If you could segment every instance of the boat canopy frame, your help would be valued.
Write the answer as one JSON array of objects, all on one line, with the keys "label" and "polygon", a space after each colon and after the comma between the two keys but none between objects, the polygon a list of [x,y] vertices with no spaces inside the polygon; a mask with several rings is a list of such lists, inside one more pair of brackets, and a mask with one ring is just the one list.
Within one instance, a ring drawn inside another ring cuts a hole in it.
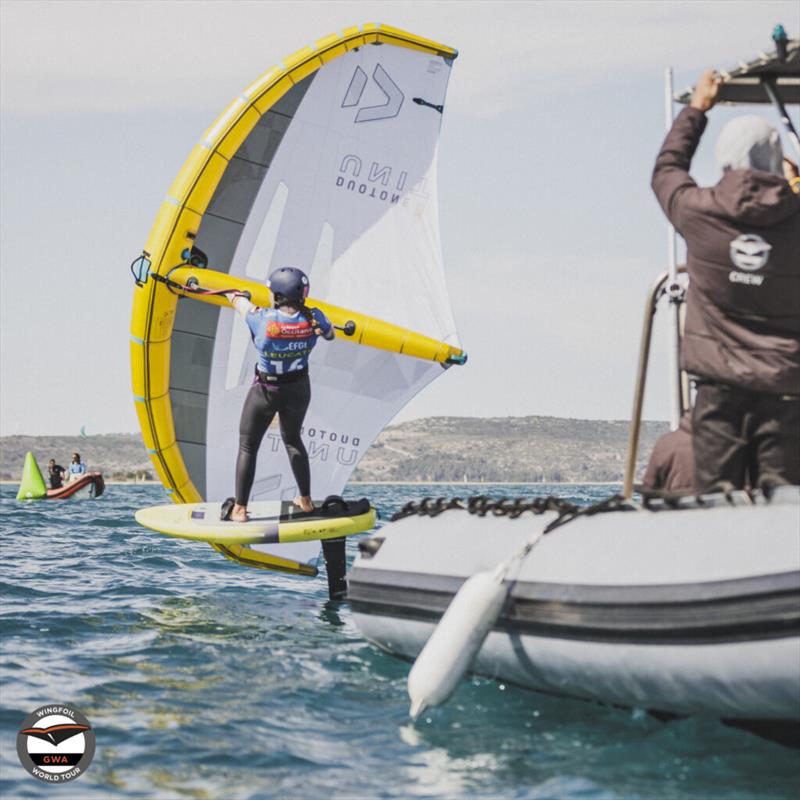
[{"label": "boat canopy frame", "polygon": [[[773,34],[776,49],[768,53],[761,53],[756,57],[729,70],[720,70],[722,81],[716,103],[731,104],[771,104],[777,112],[798,157],[800,157],[800,140],[796,129],[786,109],[786,104],[800,104],[800,39],[788,39],[781,25],[777,26]],[[689,104],[693,90],[691,86],[681,93],[673,95],[675,101],[682,104]]]}]

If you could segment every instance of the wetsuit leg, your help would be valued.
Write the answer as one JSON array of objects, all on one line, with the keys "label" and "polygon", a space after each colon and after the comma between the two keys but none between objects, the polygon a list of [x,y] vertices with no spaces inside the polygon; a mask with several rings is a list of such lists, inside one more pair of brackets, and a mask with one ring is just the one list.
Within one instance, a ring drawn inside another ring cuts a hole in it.
[{"label": "wetsuit leg", "polygon": [[279,416],[280,430],[294,476],[301,496],[310,496],[310,471],[308,455],[301,437],[301,429],[311,397],[309,382],[307,376],[304,380],[281,386],[279,392],[280,397]]},{"label": "wetsuit leg", "polygon": [[263,437],[277,410],[277,392],[270,391],[262,384],[254,384],[249,391],[244,404],[240,421],[239,438],[239,451],[237,457],[235,491],[237,504],[247,506],[255,475],[258,451]]}]

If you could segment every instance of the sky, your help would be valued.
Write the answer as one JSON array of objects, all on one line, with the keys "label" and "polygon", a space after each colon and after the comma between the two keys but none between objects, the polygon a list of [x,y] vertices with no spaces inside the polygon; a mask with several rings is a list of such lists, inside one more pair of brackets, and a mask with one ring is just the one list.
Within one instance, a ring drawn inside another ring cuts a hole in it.
[{"label": "sky", "polygon": [[[800,14],[796,2],[434,2],[245,2],[241,1],[55,2],[0,0],[0,435],[130,432],[138,428],[131,398],[128,347],[132,288],[128,265],[141,251],[163,196],[197,139],[242,88],[280,59],[330,32],[367,21],[387,23],[458,48],[440,140],[439,173],[440,216],[446,274],[461,341],[471,357],[467,366],[449,370],[402,411],[396,421],[436,415],[497,417],[539,415],[622,420],[630,415],[644,299],[653,277],[666,266],[667,236],[664,220],[648,186],[652,164],[664,134],[664,69],[674,67],[677,88],[687,86],[707,67],[728,67],[770,48],[772,26],[781,21],[792,37],[800,33]],[[658,326],[645,417],[668,418],[665,331]],[[715,108],[692,169],[701,185],[716,182],[712,141],[724,122],[738,111]],[[771,108],[759,112],[777,122]]]}]

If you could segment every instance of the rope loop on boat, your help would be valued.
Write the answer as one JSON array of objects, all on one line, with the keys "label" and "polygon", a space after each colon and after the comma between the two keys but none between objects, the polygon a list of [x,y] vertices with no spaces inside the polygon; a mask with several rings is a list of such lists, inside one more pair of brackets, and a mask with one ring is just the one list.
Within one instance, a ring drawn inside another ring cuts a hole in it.
[{"label": "rope loop on boat", "polygon": [[449,499],[442,497],[436,498],[426,497],[417,503],[412,501],[406,504],[391,517],[391,521],[397,521],[411,516],[436,517],[445,511],[454,509],[465,510],[472,515],[483,517],[489,515],[514,519],[527,512],[539,515],[551,511],[556,512],[557,516],[543,531],[547,533],[578,517],[613,511],[635,510],[637,506],[622,495],[615,494],[589,506],[581,506],[552,495],[530,499],[501,497],[496,499],[483,495],[478,495],[467,498],[454,497]]}]

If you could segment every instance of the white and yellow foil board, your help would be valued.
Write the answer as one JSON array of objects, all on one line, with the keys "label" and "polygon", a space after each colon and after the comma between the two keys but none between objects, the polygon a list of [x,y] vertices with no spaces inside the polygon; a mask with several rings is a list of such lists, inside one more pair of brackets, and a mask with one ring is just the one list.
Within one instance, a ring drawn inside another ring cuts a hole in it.
[{"label": "white and yellow foil board", "polygon": [[376,510],[365,502],[354,504],[337,514],[321,512],[318,504],[315,512],[303,513],[290,503],[278,501],[264,501],[250,504],[248,508],[249,521],[245,523],[220,520],[221,503],[206,503],[154,506],[137,511],[135,517],[139,524],[168,536],[212,544],[271,544],[316,541],[361,533],[373,528],[376,518]]},{"label": "white and yellow foil board", "polygon": [[[256,358],[244,326],[231,311],[186,299],[152,276],[178,276],[187,251],[195,246],[208,256],[209,271],[260,284],[278,266],[293,265],[309,273],[316,305],[358,310],[363,338],[357,342],[341,336],[316,348],[309,363],[313,397],[302,433],[309,453],[314,495],[340,494],[355,467],[379,432],[419,390],[441,373],[450,356],[462,355],[445,283],[438,223],[436,167],[439,134],[454,49],[386,25],[367,23],[322,38],[269,69],[232,102],[197,143],[165,197],[145,247],[151,276],[135,285],[130,342],[133,394],[144,441],[160,480],[176,504],[221,500],[233,489],[240,414]],[[245,565],[313,575],[320,550],[317,541],[288,544],[212,544],[217,550]],[[297,492],[278,431],[270,428],[261,448],[251,501],[290,500]]]}]

